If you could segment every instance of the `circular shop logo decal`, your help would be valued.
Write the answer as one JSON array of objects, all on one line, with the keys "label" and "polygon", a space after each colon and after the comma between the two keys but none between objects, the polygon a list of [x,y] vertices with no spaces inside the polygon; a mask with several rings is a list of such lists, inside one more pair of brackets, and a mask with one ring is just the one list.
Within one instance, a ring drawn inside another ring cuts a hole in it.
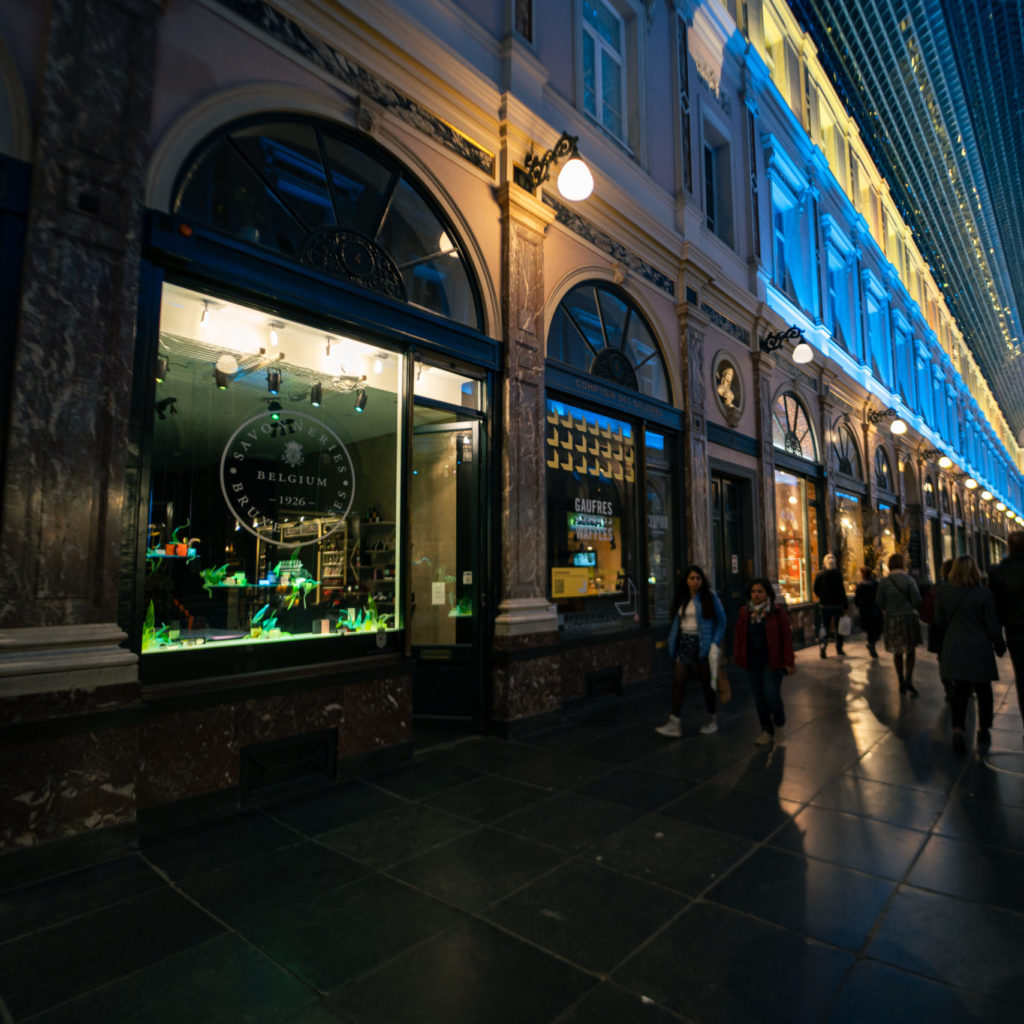
[{"label": "circular shop logo decal", "polygon": [[[282,411],[280,420],[272,421],[266,412],[243,423],[226,443],[221,460],[221,486],[225,502],[239,523],[252,534],[277,546],[295,548],[317,543],[339,528],[352,506],[355,482],[351,458],[345,446],[335,433],[317,419],[302,412]],[[336,527],[322,536],[306,536],[290,541],[281,539],[281,531],[298,523],[301,517],[337,519]]]}]

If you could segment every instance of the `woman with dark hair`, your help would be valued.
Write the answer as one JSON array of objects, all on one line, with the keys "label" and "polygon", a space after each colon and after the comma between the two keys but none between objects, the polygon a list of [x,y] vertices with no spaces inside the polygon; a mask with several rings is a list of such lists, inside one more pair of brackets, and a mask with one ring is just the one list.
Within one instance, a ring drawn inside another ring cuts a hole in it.
[{"label": "woman with dark hair", "polygon": [[889,575],[880,581],[877,590],[877,602],[884,614],[884,642],[886,650],[893,654],[900,692],[916,697],[918,693],[912,681],[916,655],[916,646],[922,642],[918,611],[921,604],[921,596],[915,581],[906,571],[903,553],[898,552],[891,555],[889,562]]},{"label": "woman with dark hair", "polygon": [[873,658],[878,658],[876,645],[882,634],[883,624],[883,615],[876,601],[878,582],[873,577],[872,570],[866,566],[860,568],[861,581],[855,589],[854,604],[859,609],[860,624],[866,634],[869,655]]},{"label": "woman with dark hair", "polygon": [[675,597],[673,619],[668,640],[668,644],[674,667],[672,711],[667,722],[655,730],[665,737],[679,737],[683,734],[680,719],[687,684],[692,675],[701,682],[708,717],[700,731],[704,734],[717,733],[716,694],[712,684],[708,659],[712,645],[720,647],[726,627],[726,615],[722,603],[711,589],[704,572],[697,564],[686,567],[685,583],[679,588]]},{"label": "woman with dark hair", "polygon": [[762,732],[754,742],[759,745],[781,744],[784,737],[785,713],[781,695],[782,676],[796,671],[789,618],[786,610],[775,603],[773,586],[766,578],[756,578],[749,585],[746,604],[740,610],[734,634],[734,660],[737,666],[746,669],[751,685]]},{"label": "woman with dark hair", "polygon": [[934,622],[944,633],[939,662],[940,676],[953,681],[951,708],[953,732],[952,745],[955,752],[964,752],[966,746],[964,735],[968,702],[972,691],[976,693],[978,722],[977,745],[988,746],[993,718],[993,701],[992,680],[999,678],[994,655],[1002,656],[1006,650],[993,593],[981,584],[977,563],[970,555],[961,555],[955,559],[946,581],[938,583]]}]

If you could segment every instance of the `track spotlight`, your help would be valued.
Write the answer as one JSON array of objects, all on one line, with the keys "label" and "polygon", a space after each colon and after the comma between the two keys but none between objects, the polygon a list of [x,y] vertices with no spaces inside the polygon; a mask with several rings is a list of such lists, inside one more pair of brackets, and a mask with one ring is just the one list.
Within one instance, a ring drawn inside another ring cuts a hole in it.
[{"label": "track spotlight", "polygon": [[157,383],[163,383],[168,373],[169,367],[169,360],[165,357],[159,356],[156,364],[155,379]]},{"label": "track spotlight", "polygon": [[268,405],[268,410],[271,420],[276,422],[280,420],[281,406],[277,401],[271,401]]},{"label": "track spotlight", "polygon": [[215,377],[216,387],[220,390],[227,390],[230,377],[227,373],[219,369],[215,369]]},{"label": "track spotlight", "polygon": [[268,392],[272,395],[276,395],[280,392],[281,374],[279,370],[268,370],[267,375],[267,382]]},{"label": "track spotlight", "polygon": [[355,412],[362,413],[366,407],[367,399],[367,393],[365,389],[359,389],[357,392],[355,406]]},{"label": "track spotlight", "polygon": [[310,394],[310,401],[312,406],[316,408],[320,407],[322,403],[322,384],[318,382],[313,385]]}]

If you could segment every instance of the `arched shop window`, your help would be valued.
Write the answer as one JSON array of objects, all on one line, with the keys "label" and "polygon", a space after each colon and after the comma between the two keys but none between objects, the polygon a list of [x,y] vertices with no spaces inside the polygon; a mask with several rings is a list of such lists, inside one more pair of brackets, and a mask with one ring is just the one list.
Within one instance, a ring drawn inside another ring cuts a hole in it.
[{"label": "arched shop window", "polygon": [[816,459],[817,449],[813,432],[805,408],[797,396],[790,391],[778,396],[773,409],[773,444],[780,453],[775,472],[775,499],[779,573],[778,589],[788,603],[810,602],[812,581],[819,562],[819,489],[817,481],[818,467],[807,465]]},{"label": "arched shop window", "polygon": [[889,460],[883,447],[879,446],[876,450],[874,461],[875,475],[876,484],[879,489],[890,492],[894,491],[893,478]]},{"label": "arched shop window", "polygon": [[[418,183],[390,155],[344,129],[283,117],[232,126],[201,146],[180,177],[172,209],[205,245],[202,266],[190,266],[185,279],[169,264],[160,299],[156,370],[146,469],[150,487],[145,546],[146,571],[141,586],[143,676],[151,681],[327,660],[402,646],[402,513],[410,498],[403,491],[402,439],[412,399],[407,387],[405,336],[390,341],[386,326],[371,334],[343,319],[355,288],[368,295],[362,308],[386,324],[397,300],[432,315],[406,321],[423,325],[425,336],[452,329],[436,327],[438,315],[477,329],[482,321],[476,283],[471,279],[454,229]],[[416,375],[415,396],[482,414],[484,389],[480,382],[450,372]],[[219,271],[230,266],[232,278],[255,268],[246,288],[263,292],[285,260],[289,277],[280,278],[290,314],[269,312],[286,300],[233,298]],[[446,602],[462,601],[459,581],[445,587]]]},{"label": "arched shop window", "polygon": [[478,329],[482,328],[481,302],[456,232],[421,185],[391,155],[365,138],[341,127],[283,116],[235,124],[201,146],[180,178],[171,209],[177,216],[273,253],[305,267]]},{"label": "arched shop window", "polygon": [[[591,281],[572,288],[555,311],[548,333],[548,395],[546,405],[545,444],[547,498],[549,594],[557,606],[562,633],[618,632],[669,619],[675,580],[676,495],[679,487],[678,411],[660,404],[669,401],[668,377],[660,348],[634,301],[614,285]],[[583,390],[574,395],[555,391],[560,384],[570,390],[580,384],[580,372],[587,374]]]},{"label": "arched shop window", "polygon": [[858,479],[862,479],[861,463],[858,447],[853,434],[849,427],[842,425],[835,429],[833,437],[832,448],[835,465],[839,472]]},{"label": "arched shop window", "polygon": [[936,508],[936,499],[935,495],[934,484],[930,476],[925,478],[924,487],[924,497],[925,505],[929,508]]},{"label": "arched shop window", "polygon": [[665,364],[653,334],[636,304],[623,292],[613,285],[600,281],[589,281],[572,288],[556,309],[549,330],[547,352],[549,358],[663,402],[670,400]]},{"label": "arched shop window", "polygon": [[773,411],[773,442],[775,446],[790,454],[810,460],[816,459],[816,444],[810,421],[802,404],[795,394],[788,392],[778,396]]}]

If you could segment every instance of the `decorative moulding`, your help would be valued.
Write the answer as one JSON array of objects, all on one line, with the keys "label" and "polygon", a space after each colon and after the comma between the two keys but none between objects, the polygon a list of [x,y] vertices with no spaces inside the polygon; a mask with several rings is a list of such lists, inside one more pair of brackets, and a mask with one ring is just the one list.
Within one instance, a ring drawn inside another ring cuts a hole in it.
[{"label": "decorative moulding", "polygon": [[137,655],[120,646],[128,637],[116,624],[86,624],[81,625],[35,627],[0,630],[0,698],[73,689],[83,690],[138,681]]}]

